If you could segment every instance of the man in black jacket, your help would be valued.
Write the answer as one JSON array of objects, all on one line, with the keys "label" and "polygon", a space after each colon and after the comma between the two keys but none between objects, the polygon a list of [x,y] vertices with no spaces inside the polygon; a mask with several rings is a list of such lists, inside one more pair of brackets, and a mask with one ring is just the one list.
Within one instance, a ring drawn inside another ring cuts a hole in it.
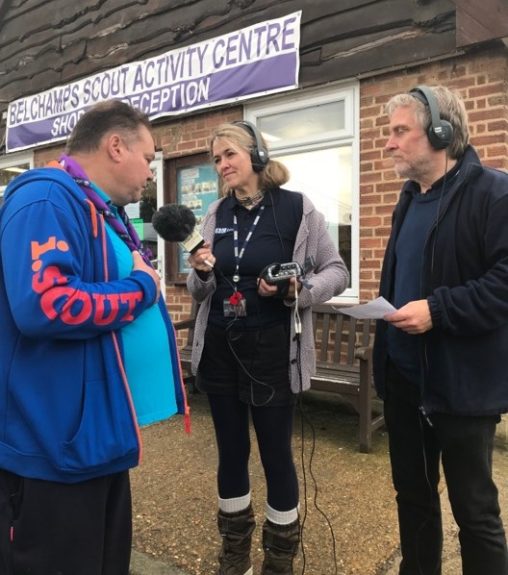
[{"label": "man in black jacket", "polygon": [[438,486],[441,461],[451,506],[459,530],[463,570],[466,575],[508,575],[508,560],[505,534],[500,514],[497,489],[492,478],[492,457],[495,428],[501,413],[508,411],[508,174],[484,167],[469,142],[465,108],[460,98],[445,87],[419,86],[407,93],[394,96],[387,104],[390,131],[386,149],[394,161],[396,173],[406,180],[393,215],[392,230],[385,254],[379,292],[398,309],[378,322],[374,352],[374,372],[377,391],[384,400],[393,478],[398,508],[402,557],[399,575],[437,575],[441,574],[442,526]]}]

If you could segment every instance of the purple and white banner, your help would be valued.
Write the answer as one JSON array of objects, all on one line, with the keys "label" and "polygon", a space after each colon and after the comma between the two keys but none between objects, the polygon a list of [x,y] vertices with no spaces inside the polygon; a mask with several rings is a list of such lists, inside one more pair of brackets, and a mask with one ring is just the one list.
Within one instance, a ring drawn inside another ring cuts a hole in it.
[{"label": "purple and white banner", "polygon": [[9,104],[7,121],[6,150],[10,152],[65,139],[73,129],[81,115],[90,107],[98,102],[112,98],[121,99],[142,110],[152,119],[196,110],[253,97],[292,89],[298,87],[300,30],[301,10],[283,17],[263,22],[238,31],[141,61],[126,64],[63,86],[56,87],[41,93],[19,99]]}]

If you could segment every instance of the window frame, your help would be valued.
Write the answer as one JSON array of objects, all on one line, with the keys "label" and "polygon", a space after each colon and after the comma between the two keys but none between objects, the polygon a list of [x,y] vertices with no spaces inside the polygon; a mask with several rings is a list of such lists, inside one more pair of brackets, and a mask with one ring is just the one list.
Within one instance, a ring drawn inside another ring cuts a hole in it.
[{"label": "window frame", "polygon": [[[7,154],[0,156],[0,169],[13,168],[18,167],[23,164],[28,164],[29,168],[27,169],[32,169],[34,166],[34,159],[33,152],[21,152],[19,153],[13,153]],[[4,193],[7,186],[0,185],[0,198],[3,198]]]},{"label": "window frame", "polygon": [[274,142],[269,145],[271,157],[276,157],[304,151],[314,151],[330,147],[351,146],[352,158],[352,185],[351,238],[351,285],[340,295],[331,299],[328,303],[358,303],[360,291],[359,279],[360,249],[360,179],[359,175],[360,157],[360,86],[358,81],[345,82],[317,89],[306,89],[296,94],[292,93],[289,99],[287,92],[284,96],[270,97],[244,106],[244,118],[257,126],[260,118],[274,114],[297,110],[337,101],[344,101],[344,128],[326,133],[321,137],[303,138],[286,143],[288,144]]}]

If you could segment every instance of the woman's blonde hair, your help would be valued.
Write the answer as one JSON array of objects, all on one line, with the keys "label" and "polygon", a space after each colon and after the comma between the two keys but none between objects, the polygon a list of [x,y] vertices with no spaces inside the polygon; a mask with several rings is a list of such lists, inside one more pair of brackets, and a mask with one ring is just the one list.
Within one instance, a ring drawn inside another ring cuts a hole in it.
[{"label": "woman's blonde hair", "polygon": [[[223,123],[214,130],[211,137],[209,147],[210,156],[213,160],[213,148],[214,142],[218,139],[222,139],[226,140],[231,144],[233,148],[242,149],[251,154],[256,144],[254,137],[248,130],[240,124],[230,123]],[[281,186],[289,180],[290,175],[288,169],[280,162],[269,158],[266,166],[258,173],[260,189],[265,190]],[[222,194],[225,195],[231,194],[232,190],[224,181],[222,188]],[[258,132],[259,137],[263,146],[267,149],[266,141],[260,132]]]},{"label": "woman's blonde hair", "polygon": [[[469,132],[467,120],[467,114],[463,100],[454,92],[444,86],[427,87],[432,92],[437,102],[440,118],[450,122],[453,128],[453,134],[450,145],[447,148],[448,156],[453,159],[457,159],[462,156],[469,142]],[[410,93],[402,93],[392,97],[386,105],[386,113],[390,117],[396,108],[405,107],[412,107],[415,111],[416,117],[426,132],[431,123],[431,115],[428,107],[417,97]]]}]

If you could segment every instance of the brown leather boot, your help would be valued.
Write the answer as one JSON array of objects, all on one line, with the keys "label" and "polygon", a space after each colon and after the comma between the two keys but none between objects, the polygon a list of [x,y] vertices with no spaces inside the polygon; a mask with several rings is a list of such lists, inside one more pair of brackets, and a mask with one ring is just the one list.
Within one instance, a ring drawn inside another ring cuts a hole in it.
[{"label": "brown leather boot", "polygon": [[263,526],[263,546],[265,554],[262,568],[261,575],[293,575],[293,559],[297,553],[300,540],[300,524],[298,519],[292,523],[287,525],[281,525],[275,524],[267,519]]},{"label": "brown leather boot", "polygon": [[222,546],[219,556],[219,569],[216,575],[252,575],[252,565],[250,556],[252,533],[255,527],[255,522],[254,515],[251,505],[245,509],[234,513],[226,513],[221,510],[217,514],[219,531],[222,537]]}]

